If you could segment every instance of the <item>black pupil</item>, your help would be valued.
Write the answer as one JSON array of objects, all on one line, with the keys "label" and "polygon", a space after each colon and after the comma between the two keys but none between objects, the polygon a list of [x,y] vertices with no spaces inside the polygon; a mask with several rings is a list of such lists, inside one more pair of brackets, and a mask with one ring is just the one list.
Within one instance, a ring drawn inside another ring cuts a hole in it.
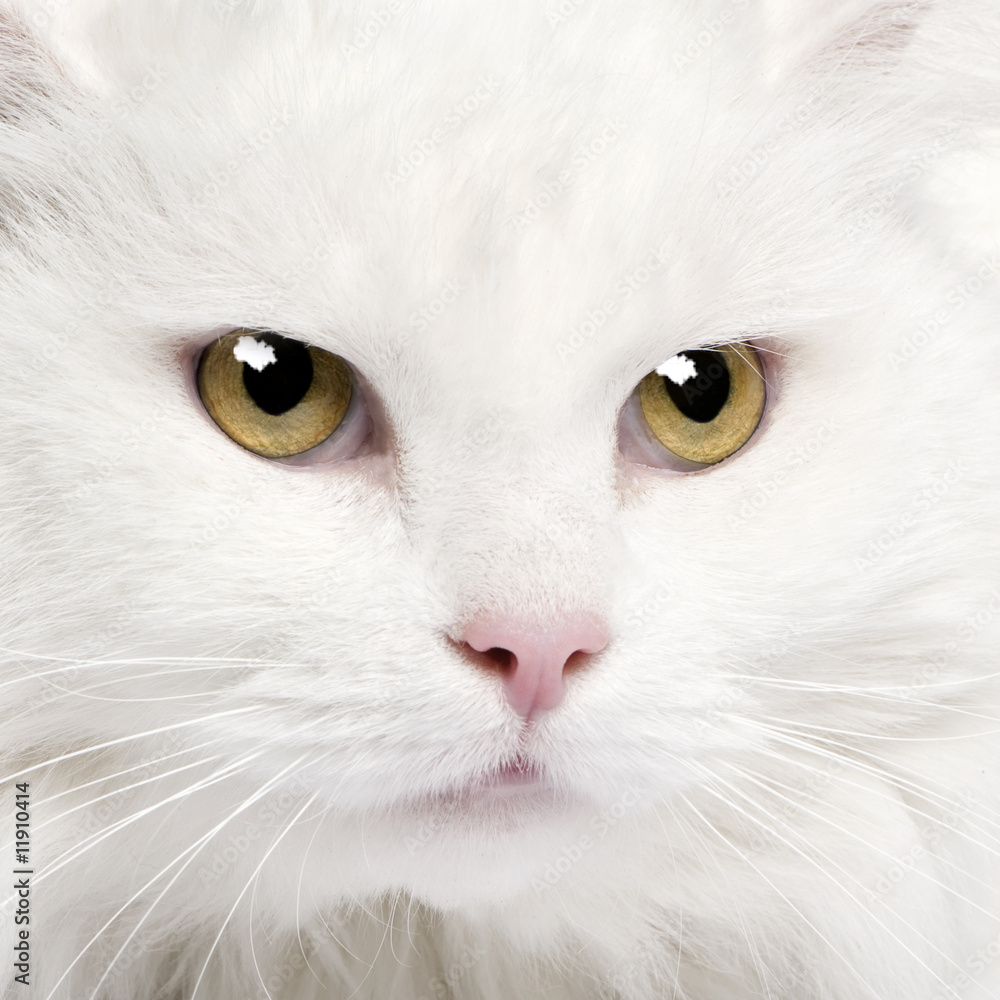
[{"label": "black pupil", "polygon": [[680,385],[668,376],[663,376],[666,392],[683,415],[696,422],[705,423],[713,421],[719,414],[730,395],[730,375],[723,353],[711,350],[693,350],[683,352],[680,357],[689,359],[697,370]]},{"label": "black pupil", "polygon": [[277,416],[290,410],[300,403],[313,381],[313,363],[307,347],[298,341],[275,334],[262,334],[255,337],[258,342],[263,341],[273,348],[276,361],[266,364],[260,372],[247,363],[243,363],[243,379],[246,390],[256,405],[268,414]]}]

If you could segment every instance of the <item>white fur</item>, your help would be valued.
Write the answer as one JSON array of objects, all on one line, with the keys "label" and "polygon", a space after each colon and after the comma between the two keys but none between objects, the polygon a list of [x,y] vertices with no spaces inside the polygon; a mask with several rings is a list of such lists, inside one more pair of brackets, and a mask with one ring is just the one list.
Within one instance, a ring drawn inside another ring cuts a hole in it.
[{"label": "white fur", "polygon": [[[12,844],[14,775],[32,785],[31,994],[12,981],[13,896],[0,924],[5,996],[104,1000],[521,998],[922,1000],[1000,996],[988,944],[1000,941],[997,674],[1000,311],[996,272],[972,281],[996,246],[988,144],[997,120],[997,0],[807,3],[437,1],[23,0],[0,7],[0,422],[3,504],[2,818]],[[218,332],[242,326],[279,330],[345,356],[360,374],[384,447],[363,458],[312,471],[268,463],[236,448],[202,414],[191,386],[190,355]],[[679,350],[750,337],[766,351],[771,400],[762,430],[740,454],[708,472],[681,477],[630,462],[617,448],[618,416],[640,378]],[[505,704],[497,677],[475,671],[448,640],[479,613],[549,622],[581,608],[608,622],[610,646],[569,680],[565,704],[526,731]],[[545,766],[553,792],[487,804],[448,795],[521,750]],[[663,258],[627,297],[615,288],[655,251]],[[592,337],[578,329],[608,299],[616,309]],[[937,311],[940,332],[913,351],[904,346]],[[421,316],[451,283],[453,304],[429,321]],[[391,177],[414,149],[424,156],[406,180]]]}]

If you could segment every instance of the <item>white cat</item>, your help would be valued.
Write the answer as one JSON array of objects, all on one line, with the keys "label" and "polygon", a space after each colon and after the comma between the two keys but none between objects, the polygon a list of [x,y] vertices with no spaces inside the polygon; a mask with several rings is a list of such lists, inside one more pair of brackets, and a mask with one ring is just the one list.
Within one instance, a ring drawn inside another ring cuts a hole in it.
[{"label": "white cat", "polygon": [[1000,87],[998,1],[510,0],[493,5],[467,0],[9,0],[0,6],[0,291],[3,611],[2,724],[5,902],[0,932],[4,996],[57,1000],[521,1000],[748,1000],[977,1000],[1000,996],[1000,821],[996,640],[1000,626],[1000,245],[991,188]]}]

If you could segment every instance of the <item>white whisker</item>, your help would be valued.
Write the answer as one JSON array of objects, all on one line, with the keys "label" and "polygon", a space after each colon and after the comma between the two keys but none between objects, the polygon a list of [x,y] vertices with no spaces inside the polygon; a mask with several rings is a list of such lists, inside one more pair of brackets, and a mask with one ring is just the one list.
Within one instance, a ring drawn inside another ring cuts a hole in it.
[{"label": "white whisker", "polygon": [[58,980],[45,1000],[52,1000],[58,987],[83,955],[96,943],[107,929],[137,900],[186,856],[191,855],[178,870],[149,906],[120,947],[94,988],[93,994],[95,998],[111,971],[130,943],[159,903],[197,856],[203,846],[219,833],[237,816],[263,797],[288,774],[293,773],[309,756],[303,755],[273,777],[228,815],[169,862],[126,901],[105,923],[84,947]]},{"label": "white whisker", "polygon": [[305,803],[299,811],[286,823],[285,827],[272,842],[255,868],[250,878],[238,895],[210,947],[201,970],[190,995],[190,1000],[195,1000],[211,960],[227,926],[235,913],[240,902],[250,887],[255,881],[261,870],[273,852],[299,819],[318,798],[318,793],[314,793]]}]

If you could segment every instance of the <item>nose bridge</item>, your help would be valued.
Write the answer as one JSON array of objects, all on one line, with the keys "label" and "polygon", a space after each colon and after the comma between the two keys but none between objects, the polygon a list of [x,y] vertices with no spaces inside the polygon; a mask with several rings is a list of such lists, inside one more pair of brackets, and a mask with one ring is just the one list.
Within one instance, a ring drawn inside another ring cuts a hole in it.
[{"label": "nose bridge", "polygon": [[465,514],[463,527],[447,530],[440,537],[439,579],[449,583],[452,617],[448,633],[473,667],[498,675],[509,708],[528,723],[560,707],[567,690],[567,676],[587,667],[608,642],[607,623],[610,534],[599,491],[551,466],[547,475],[528,463],[518,475],[508,467],[504,476],[476,475],[455,493],[455,501]]},{"label": "nose bridge", "polygon": [[432,564],[437,584],[449,595],[457,617],[464,619],[486,610],[491,614],[512,613],[541,621],[571,611],[591,612],[603,601],[612,536],[614,492],[608,479],[584,454],[529,433],[516,434],[507,422],[494,415],[478,438],[467,434],[465,440],[475,442],[472,447],[451,449],[450,457],[439,461],[437,488],[429,496],[413,496],[414,513],[424,549]]}]

